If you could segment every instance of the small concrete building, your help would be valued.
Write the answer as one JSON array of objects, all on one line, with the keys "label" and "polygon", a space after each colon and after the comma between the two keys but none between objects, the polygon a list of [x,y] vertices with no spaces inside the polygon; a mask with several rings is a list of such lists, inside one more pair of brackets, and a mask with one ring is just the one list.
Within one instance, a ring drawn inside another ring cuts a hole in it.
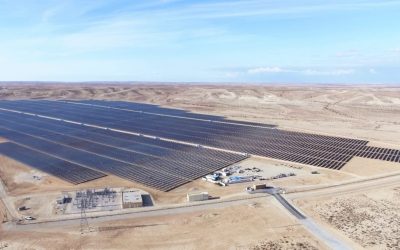
[{"label": "small concrete building", "polygon": [[143,205],[142,197],[140,192],[137,190],[124,190],[122,194],[122,205],[124,209],[127,208],[131,208],[142,207]]},{"label": "small concrete building", "polygon": [[254,184],[253,186],[253,190],[255,190],[266,189],[267,185],[265,184]]},{"label": "small concrete building", "polygon": [[208,192],[191,192],[187,194],[187,201],[190,202],[197,201],[201,201],[208,200],[209,199],[209,195]]}]

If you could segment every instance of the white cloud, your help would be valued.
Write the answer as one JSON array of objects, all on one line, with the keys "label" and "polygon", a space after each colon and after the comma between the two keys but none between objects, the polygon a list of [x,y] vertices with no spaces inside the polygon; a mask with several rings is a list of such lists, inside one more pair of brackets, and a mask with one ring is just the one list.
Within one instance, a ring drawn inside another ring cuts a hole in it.
[{"label": "white cloud", "polygon": [[377,72],[374,68],[370,68],[369,71],[370,74],[377,74]]},{"label": "white cloud", "polygon": [[301,74],[312,76],[319,76],[317,75],[324,76],[333,76],[348,75],[353,74],[355,71],[352,69],[344,69],[326,70],[321,70],[307,69],[300,72],[303,73]]},{"label": "white cloud", "polygon": [[278,67],[274,66],[275,67],[257,67],[248,69],[247,72],[249,74],[254,74],[275,73],[289,73],[300,74],[310,76],[330,76],[330,75],[334,76],[347,75],[352,74],[356,71],[353,69],[334,69],[330,70],[310,69],[291,69]]},{"label": "white cloud", "polygon": [[255,0],[248,0],[228,1],[214,1],[202,3],[187,4],[172,14],[168,11],[166,14],[164,10],[155,12],[155,14],[164,14],[175,19],[204,19],[227,18],[238,17],[261,16],[284,16],[296,14],[302,14],[326,11],[338,11],[352,9],[375,8],[387,6],[398,6],[400,2],[391,0],[382,0],[378,1],[368,0],[357,1],[339,0],[327,2],[327,1],[315,1],[310,0],[306,1],[277,1]]},{"label": "white cloud", "polygon": [[247,73],[251,74],[268,73],[275,73],[288,72],[288,71],[279,67],[255,67],[257,68],[252,68],[247,70]]}]

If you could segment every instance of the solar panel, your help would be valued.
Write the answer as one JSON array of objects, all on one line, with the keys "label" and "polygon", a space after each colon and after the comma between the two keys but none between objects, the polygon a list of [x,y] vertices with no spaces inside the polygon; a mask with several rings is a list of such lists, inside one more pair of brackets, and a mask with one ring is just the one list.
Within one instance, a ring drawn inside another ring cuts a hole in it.
[{"label": "solar panel", "polygon": [[64,180],[73,184],[78,184],[97,179],[106,176],[106,174],[84,167],[80,165],[63,160],[38,151],[33,150],[33,149],[9,142],[0,143],[0,154],[13,159],[24,164]]},{"label": "solar panel", "polygon": [[158,189],[167,191],[219,169],[246,158],[242,155],[206,149],[131,135],[121,136],[121,133],[113,132],[107,134],[105,130],[85,127],[85,126],[20,114],[4,112],[0,112],[0,136],[18,143],[72,162],[108,173]]},{"label": "solar panel", "polygon": [[145,185],[165,191],[167,191],[177,186],[178,186],[191,181],[182,177],[176,176],[157,170],[127,163],[81,150],[65,146],[25,134],[12,131],[8,131],[0,130],[0,136],[1,136],[14,141],[27,147],[33,148],[41,152],[47,152],[52,155],[67,161],[104,172],[118,176],[132,181],[136,181]]},{"label": "solar panel", "polygon": [[[306,164],[335,169],[339,169],[354,156],[365,157],[390,161],[397,161],[397,151],[387,149],[367,146],[368,141],[342,137],[321,135],[280,129],[264,124],[245,122],[239,122],[218,117],[195,114],[183,110],[162,108],[156,105],[108,101],[85,100],[81,101],[26,101],[0,101],[0,108],[16,110],[66,120],[118,130],[180,141],[217,148]],[[153,164],[150,168],[161,164],[158,159],[162,159],[167,164],[177,164],[168,171],[175,174],[178,170],[186,168],[214,170],[218,167],[244,159],[241,155],[228,153],[215,150],[203,149],[163,140],[156,140],[130,134],[79,125],[73,125],[60,121],[48,120],[36,117],[22,118],[18,116],[25,116],[6,112],[2,112],[1,116],[12,119],[30,119],[30,125],[38,129],[46,129],[48,134],[38,134],[48,138],[52,137],[49,133],[61,133],[68,137],[70,141],[66,142],[66,137],[57,136],[59,143],[73,144],[82,149],[102,155],[108,155],[107,150],[100,152],[104,148],[115,151],[110,157],[126,162],[131,162],[120,150],[124,152],[132,152],[132,155],[147,155]],[[98,147],[82,142],[75,142],[70,138],[92,141],[103,145]],[[189,170],[184,170],[181,175],[191,178],[196,175]]]}]

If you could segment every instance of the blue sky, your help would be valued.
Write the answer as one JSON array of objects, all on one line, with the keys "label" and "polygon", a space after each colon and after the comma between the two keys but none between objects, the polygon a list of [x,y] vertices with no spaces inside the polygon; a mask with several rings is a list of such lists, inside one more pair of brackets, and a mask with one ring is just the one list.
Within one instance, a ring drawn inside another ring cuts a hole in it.
[{"label": "blue sky", "polygon": [[305,83],[400,83],[400,0],[294,0],[200,1],[154,0],[141,1],[129,0],[73,0],[69,1],[55,0],[0,0],[0,80],[79,81],[170,81],[177,82],[246,82]]}]

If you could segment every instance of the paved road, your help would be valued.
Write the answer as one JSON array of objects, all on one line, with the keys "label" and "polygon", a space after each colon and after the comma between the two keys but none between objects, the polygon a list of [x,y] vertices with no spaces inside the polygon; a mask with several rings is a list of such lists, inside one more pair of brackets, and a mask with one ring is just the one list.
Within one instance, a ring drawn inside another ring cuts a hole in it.
[{"label": "paved road", "polygon": [[336,238],[333,234],[329,233],[322,228],[318,225],[311,219],[307,218],[299,221],[315,236],[323,242],[329,247],[332,249],[337,250],[351,250],[352,248],[348,246],[344,243]]},{"label": "paved road", "polygon": [[283,198],[281,194],[277,193],[272,195],[292,214],[293,215],[298,219],[301,220],[303,220],[307,218],[296,208],[291,204],[284,198]]},{"label": "paved road", "polygon": [[334,194],[343,194],[357,192],[390,186],[396,185],[400,185],[400,174],[396,174],[392,175],[368,179],[352,182],[335,185],[327,187],[324,187],[307,190],[290,193],[285,194],[290,200],[302,198],[312,197],[327,196],[331,196]]},{"label": "paved road", "polygon": [[[276,192],[269,193],[274,196],[283,205],[282,207],[286,209],[291,213],[314,235],[333,249],[351,249],[343,243],[338,240],[331,234],[326,231],[309,218],[308,218],[286,200],[286,197],[290,199],[332,195],[332,193],[341,193],[354,192],[398,184],[400,183],[400,175],[389,176],[377,178],[338,185],[311,190],[288,194],[284,196],[275,196]],[[90,218],[88,223],[92,223],[124,219],[143,217],[149,217],[174,214],[186,213],[196,211],[200,211],[212,208],[216,208],[227,207],[248,202],[247,200],[265,198],[265,195],[258,194],[260,196],[250,196],[244,199],[222,200],[215,202],[192,204],[176,207],[161,208],[137,211],[124,214],[120,214],[101,217]],[[74,218],[76,219],[46,222],[38,224],[20,225],[20,226],[10,223],[6,227],[10,230],[24,231],[25,230],[33,230],[44,227],[49,227],[69,225],[79,225],[79,218]],[[5,203],[11,213],[15,212],[15,208],[11,206],[2,185],[0,185],[0,197]],[[267,196],[271,198],[272,196]]]},{"label": "paved road", "polygon": [[293,205],[287,200],[278,192],[272,192],[272,194],[280,204],[299,220],[303,225],[309,231],[316,237],[323,242],[330,248],[336,250],[349,250],[352,249],[344,243],[338,239],[332,234],[325,231],[322,227],[315,223],[312,219],[308,218]]},{"label": "paved road", "polygon": [[[88,218],[89,224],[109,221],[130,219],[134,218],[151,217],[167,215],[173,215],[192,212],[208,210],[208,209],[230,207],[234,205],[248,204],[250,201],[259,199],[272,198],[271,196],[266,197],[265,195],[259,195],[257,196],[250,196],[243,198],[238,198],[227,200],[217,200],[208,202],[204,202],[185,204],[179,206],[159,207],[149,207],[144,209],[132,210],[128,212],[117,214],[112,214],[97,216],[94,215]],[[22,231],[26,231],[35,230],[41,228],[50,228],[66,226],[76,226],[80,224],[80,216],[67,219],[59,219],[51,221],[33,221],[26,224],[21,224],[9,223],[5,226],[7,230]]]}]

